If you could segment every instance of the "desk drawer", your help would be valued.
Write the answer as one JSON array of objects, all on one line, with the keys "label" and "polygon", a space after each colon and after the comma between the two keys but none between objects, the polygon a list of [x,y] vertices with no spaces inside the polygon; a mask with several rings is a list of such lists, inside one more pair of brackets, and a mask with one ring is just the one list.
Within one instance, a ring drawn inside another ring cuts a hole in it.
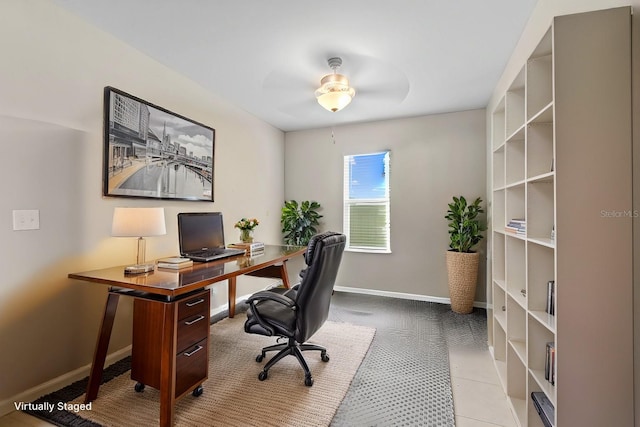
[{"label": "desk drawer", "polygon": [[197,315],[203,315],[209,319],[210,293],[208,289],[204,289],[203,291],[182,300],[178,302],[178,319],[180,320]]},{"label": "desk drawer", "polygon": [[208,337],[209,331],[209,317],[207,312],[203,314],[194,314],[193,316],[178,320],[177,331],[177,351],[180,352]]},{"label": "desk drawer", "polygon": [[176,358],[176,383],[175,396],[176,398],[202,384],[208,377],[208,339],[204,339],[183,351],[179,353]]}]

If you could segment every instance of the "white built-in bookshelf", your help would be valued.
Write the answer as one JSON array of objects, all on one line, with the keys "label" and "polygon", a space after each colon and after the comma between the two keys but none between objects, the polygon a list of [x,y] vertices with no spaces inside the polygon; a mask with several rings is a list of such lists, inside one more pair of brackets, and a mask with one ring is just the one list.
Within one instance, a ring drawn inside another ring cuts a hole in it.
[{"label": "white built-in bookshelf", "polygon": [[[555,426],[633,425],[632,287],[631,114],[630,8],[616,9],[556,17],[492,113],[491,146],[491,268],[489,340],[495,365],[519,426],[544,426],[531,399],[531,392],[542,392],[555,408]],[[554,343],[555,384],[546,379],[547,343]],[[555,286],[555,313],[548,314],[548,284],[551,280]],[[506,226],[510,224],[523,229],[518,233]]]}]

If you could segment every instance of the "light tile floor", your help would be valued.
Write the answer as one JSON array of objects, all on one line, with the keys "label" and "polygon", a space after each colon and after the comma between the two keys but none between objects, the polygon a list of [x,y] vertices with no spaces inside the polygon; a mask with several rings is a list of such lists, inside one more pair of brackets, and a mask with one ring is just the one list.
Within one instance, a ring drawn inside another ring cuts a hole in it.
[{"label": "light tile floor", "polygon": [[[501,386],[489,352],[485,350],[461,347],[450,348],[450,366],[454,403],[455,421],[457,427],[517,427],[507,402],[505,394]],[[20,412],[13,412],[0,418],[0,427],[49,427],[53,425]]]},{"label": "light tile floor", "polygon": [[517,427],[516,423],[499,380],[489,351],[485,350],[466,347],[455,347],[450,349],[449,355],[456,427]]}]

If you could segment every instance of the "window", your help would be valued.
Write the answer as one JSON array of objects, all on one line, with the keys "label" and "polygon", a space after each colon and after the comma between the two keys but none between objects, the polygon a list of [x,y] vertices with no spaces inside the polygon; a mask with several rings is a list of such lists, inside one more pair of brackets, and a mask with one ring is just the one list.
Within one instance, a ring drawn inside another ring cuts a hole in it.
[{"label": "window", "polygon": [[347,236],[347,250],[370,252],[390,252],[390,221],[389,168],[390,152],[384,152],[368,154],[344,156],[344,229]]}]

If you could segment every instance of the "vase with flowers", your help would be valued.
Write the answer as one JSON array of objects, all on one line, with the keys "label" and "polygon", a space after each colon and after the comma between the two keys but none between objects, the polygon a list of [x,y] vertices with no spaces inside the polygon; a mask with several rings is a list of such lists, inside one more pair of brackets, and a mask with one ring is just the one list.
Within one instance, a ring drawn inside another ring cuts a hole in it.
[{"label": "vase with flowers", "polygon": [[259,224],[259,220],[255,218],[243,218],[237,222],[234,227],[239,229],[241,233],[240,236],[240,240],[245,243],[253,243],[253,234],[252,236],[253,231]]}]

